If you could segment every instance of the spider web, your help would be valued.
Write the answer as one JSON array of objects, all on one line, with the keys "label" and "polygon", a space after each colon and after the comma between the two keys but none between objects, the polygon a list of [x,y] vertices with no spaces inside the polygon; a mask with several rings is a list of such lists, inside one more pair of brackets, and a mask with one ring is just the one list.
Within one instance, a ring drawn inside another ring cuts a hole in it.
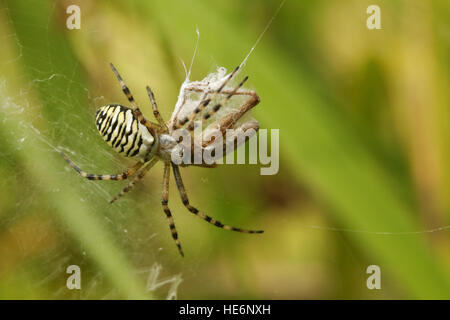
[{"label": "spider web", "polygon": [[[35,50],[34,46],[24,43],[16,31],[10,8],[2,3],[1,11],[0,40],[5,44],[0,63],[0,169],[2,194],[0,210],[0,251],[10,248],[17,248],[16,252],[1,256],[3,261],[9,261],[0,267],[0,274],[9,280],[0,282],[0,287],[19,286],[19,292],[1,290],[7,299],[13,296],[19,298],[27,297],[25,291],[32,291],[31,297],[42,298],[104,299],[130,297],[137,292],[126,282],[133,281],[152,297],[173,299],[177,297],[177,289],[182,280],[182,274],[163,268],[174,254],[165,252],[171,250],[176,254],[175,246],[167,246],[165,238],[169,238],[168,228],[159,207],[160,175],[151,175],[130,196],[111,206],[107,202],[128,183],[92,183],[81,178],[58,157],[57,151],[62,150],[84,170],[95,173],[119,173],[132,163],[122,159],[106,147],[95,129],[93,114],[97,108],[107,103],[107,99],[79,80],[82,69],[78,64],[70,64],[70,72],[63,70],[51,52],[53,44],[46,37],[38,40],[45,43],[48,55],[37,55],[31,58],[35,65],[47,67],[26,67],[28,73],[32,75],[31,81],[19,65],[27,65]],[[70,265],[77,265],[81,268],[82,290],[69,291],[66,285],[66,268]],[[30,24],[44,35],[49,35],[51,21],[54,17],[55,4],[46,24]],[[62,203],[65,196],[85,210],[77,211]],[[82,230],[91,227],[102,234],[93,236],[89,230]],[[104,255],[109,261],[95,256],[96,249]],[[98,249],[94,243],[105,240],[109,243],[97,243]],[[144,196],[146,201],[135,200]],[[114,262],[116,252],[120,254]],[[26,278],[22,284],[20,277]],[[115,263],[119,266],[108,266]]]},{"label": "spider web", "polygon": [[[19,258],[5,272],[0,264],[0,275],[5,274],[13,285],[33,292],[33,298],[111,299],[136,296],[136,291],[127,283],[132,282],[154,297],[172,299],[177,297],[178,288],[183,278],[196,273],[196,264],[188,270],[171,267],[173,259],[179,259],[160,206],[161,165],[157,165],[133,191],[112,206],[107,203],[128,183],[111,181],[89,181],[82,178],[59,157],[58,151],[63,151],[85,172],[100,174],[120,173],[132,164],[130,160],[122,158],[111,150],[99,136],[94,124],[94,115],[97,108],[112,102],[102,83],[90,83],[83,80],[85,66],[79,64],[77,59],[66,61],[55,52],[57,45],[50,41],[57,13],[61,8],[54,2],[45,21],[29,21],[18,23],[14,18],[14,11],[6,5],[0,8],[0,38],[6,47],[0,54],[0,134],[2,145],[0,152],[0,169],[2,190],[9,190],[3,197],[11,196],[11,200],[0,206],[0,251],[7,246],[16,247]],[[66,268],[70,265],[78,265],[82,273],[82,291],[69,291],[66,286]],[[246,97],[234,96],[208,123],[229,113],[241,105]],[[226,69],[220,67],[198,82],[203,83],[215,79],[209,88],[214,89],[227,77]],[[192,93],[180,115],[187,113],[197,106],[201,95]],[[38,39],[24,39],[24,35],[17,31],[22,28],[36,28],[42,37]],[[241,64],[242,68],[275,17],[276,12]],[[238,73],[225,89],[233,89],[241,79]],[[93,26],[88,32],[100,35],[104,30]],[[28,277],[25,284],[17,283],[24,273]],[[184,84],[189,85],[197,82],[190,79],[188,73]],[[101,78],[110,77],[115,81],[113,74],[109,70]],[[239,122],[252,120],[248,113]],[[28,234],[27,224],[32,224],[32,233]],[[32,242],[39,244],[39,250],[34,249]],[[136,97],[135,86],[128,83]],[[218,96],[214,102],[219,102],[223,97]],[[116,81],[116,91],[121,92]],[[16,298],[24,298],[20,292]],[[203,177],[202,183],[209,183]],[[6,293],[5,299],[12,297]]]}]

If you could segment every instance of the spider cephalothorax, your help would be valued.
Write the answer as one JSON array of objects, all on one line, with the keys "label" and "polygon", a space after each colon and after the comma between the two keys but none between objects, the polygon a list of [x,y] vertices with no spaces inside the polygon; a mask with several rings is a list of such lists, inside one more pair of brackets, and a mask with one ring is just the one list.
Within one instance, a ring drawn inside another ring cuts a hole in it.
[{"label": "spider cephalothorax", "polygon": [[[197,82],[185,82],[180,91],[180,98],[170,119],[167,124],[162,118],[158,110],[154,95],[147,85],[147,91],[152,105],[153,113],[158,123],[150,122],[143,116],[130,91],[117,71],[111,63],[112,69],[119,81],[123,91],[131,105],[131,108],[116,104],[112,104],[99,108],[95,117],[97,129],[104,140],[117,152],[123,155],[137,160],[136,164],[122,173],[113,175],[105,175],[89,174],[83,171],[63,153],[61,154],[68,164],[82,176],[90,180],[123,180],[133,176],[133,180],[117,195],[110,202],[112,203],[129,191],[154,165],[158,161],[164,161],[163,185],[161,202],[168,221],[173,238],[182,257],[183,253],[171,212],[168,206],[168,199],[170,167],[172,167],[177,187],[184,206],[192,213],[212,224],[223,229],[247,233],[262,233],[262,230],[247,230],[226,225],[212,218],[190,205],[180,173],[179,166],[195,165],[205,167],[214,167],[216,163],[208,163],[203,160],[199,163],[187,162],[177,164],[172,159],[174,151],[179,146],[178,131],[183,129],[200,147],[200,152],[207,151],[214,147],[229,151],[226,145],[231,144],[234,150],[244,134],[247,139],[259,129],[258,121],[251,120],[240,123],[239,121],[248,111],[259,103],[259,98],[255,91],[241,89],[247,78],[246,76],[234,89],[226,86],[240,68],[236,67],[228,76],[222,69],[222,76],[218,76]],[[241,104],[239,108],[217,119],[206,128],[213,128],[222,135],[230,129],[239,129],[224,141],[211,138],[211,130],[205,130],[200,139],[193,137],[197,118],[201,115],[201,125],[212,118],[233,96],[243,96],[249,98]],[[186,95],[190,93],[199,93],[202,97],[184,113],[182,108],[187,105]],[[194,154],[194,150],[189,150],[194,144],[183,145],[184,150]]]}]

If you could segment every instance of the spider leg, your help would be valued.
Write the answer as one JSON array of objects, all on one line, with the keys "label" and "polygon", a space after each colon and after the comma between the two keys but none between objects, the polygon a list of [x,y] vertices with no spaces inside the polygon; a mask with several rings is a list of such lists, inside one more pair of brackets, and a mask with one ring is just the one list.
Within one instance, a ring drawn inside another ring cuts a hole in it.
[{"label": "spider leg", "polygon": [[173,114],[170,120],[171,128],[171,130],[176,130],[178,127],[177,123],[179,114],[182,109],[182,108],[186,102],[186,94],[184,91],[181,104],[178,108],[178,109],[174,115]]},{"label": "spider leg", "polygon": [[197,209],[189,204],[189,202],[179,170],[179,167],[172,162],[172,166],[178,190],[179,190],[180,196],[185,207],[192,213],[204,220],[215,226],[223,229],[228,230],[246,233],[263,233],[263,230],[249,230],[233,227],[222,223],[216,220],[201,212]]},{"label": "spider leg", "polygon": [[153,92],[149,86],[147,86],[146,89],[152,105],[153,113],[158,122],[163,129],[167,132],[169,131],[167,126],[160,113],[158,109],[157,105]]},{"label": "spider leg", "polygon": [[[211,153],[215,151],[211,149],[222,148],[222,155],[225,156],[229,153],[233,152],[240,146],[244,144],[251,138],[255,135],[259,128],[259,123],[255,120],[243,123],[231,133],[227,133],[222,141],[216,141],[211,137],[207,144],[202,147],[203,152],[207,151]],[[222,145],[218,144],[222,143]]]},{"label": "spider leg", "polygon": [[117,200],[123,196],[133,188],[135,184],[141,180],[145,175],[154,165],[158,160],[159,159],[153,159],[151,162],[146,165],[130,183],[118,194],[109,202],[113,203]]},{"label": "spider leg", "polygon": [[[192,133],[194,129],[193,124],[198,114],[202,112],[202,111],[210,102],[212,98],[205,99],[208,95],[210,93],[206,90],[200,100],[201,101],[198,107],[195,108],[190,115],[185,117],[181,120],[179,122],[180,127],[184,126],[189,120],[189,131],[192,135]],[[220,92],[216,92],[217,95]]]},{"label": "spider leg", "polygon": [[[213,115],[218,112],[223,105],[239,90],[248,79],[247,75],[227,96],[218,103],[210,110],[204,114],[202,118],[202,122],[208,119]],[[193,120],[189,123],[188,128],[188,130],[194,130],[194,124]]]},{"label": "spider leg", "polygon": [[[216,90],[206,90],[209,83],[203,87],[206,87],[204,88],[192,87],[188,87],[184,90],[187,92],[197,92],[204,93],[200,99],[201,105],[205,104],[209,104],[210,100],[208,102],[206,98],[208,94],[218,93],[217,94],[224,95],[228,94],[232,91],[228,90],[222,90],[219,92]],[[186,117],[181,121],[182,125],[178,124],[178,113],[182,108],[186,101],[186,97],[184,94],[182,102],[176,115],[171,120],[172,125],[170,129],[175,130],[183,126],[190,119],[195,119],[201,111],[199,108],[198,113],[195,109],[190,115],[190,117]],[[247,93],[239,91],[234,94],[238,95],[245,94]],[[204,109],[202,106],[202,110]]]},{"label": "spider leg", "polygon": [[170,163],[165,161],[164,168],[163,185],[162,192],[162,196],[161,203],[164,211],[168,220],[171,233],[172,237],[176,244],[180,253],[184,258],[184,254],[179,240],[178,235],[172,215],[170,210],[168,206],[169,186],[170,168]]},{"label": "spider leg", "polygon": [[[222,105],[232,96],[237,95],[248,96],[248,99],[236,110],[219,119],[211,125],[218,127],[223,138],[223,155],[227,154],[226,150],[234,150],[242,144],[249,140],[251,136],[248,135],[247,130],[252,129],[254,133],[259,130],[259,125],[257,121],[248,121],[240,125],[239,128],[235,128],[236,123],[251,109],[259,103],[260,99],[256,92],[251,90],[238,90],[242,86],[242,82],[238,87],[232,90],[223,90],[217,94],[224,95],[226,96],[220,104]],[[214,146],[214,136],[208,135],[208,133],[204,132],[202,138],[202,149],[213,146]],[[216,92],[213,90],[207,90],[206,88],[188,87],[185,91],[200,92],[204,93],[204,96]],[[213,168],[217,166],[216,164],[205,164],[195,164],[197,166]],[[227,129],[233,129],[236,131],[232,136],[227,137]],[[192,160],[190,165],[194,165],[194,154],[192,152]],[[241,135],[245,137],[245,139],[240,140]],[[228,147],[230,144],[234,144],[232,148]]]},{"label": "spider leg", "polygon": [[139,107],[136,102],[128,87],[112,63],[110,63],[110,66],[113,72],[116,76],[118,80],[119,81],[123,92],[132,106],[134,110],[139,110]]},{"label": "spider leg", "polygon": [[129,168],[121,174],[107,175],[89,174],[82,170],[71,160],[62,152],[59,152],[60,154],[69,165],[83,177],[90,180],[123,180],[133,175],[142,167],[144,163],[140,162],[136,163],[133,167]]},{"label": "spider leg", "polygon": [[116,76],[121,86],[123,92],[127,98],[130,103],[131,103],[133,112],[141,124],[145,125],[151,131],[158,131],[160,130],[160,126],[149,121],[144,117],[132,94],[131,94],[130,90],[112,63],[110,63],[110,66],[113,72]]},{"label": "spider leg", "polygon": [[200,103],[196,108],[195,108],[191,114],[191,115],[187,116],[182,119],[179,120],[177,126],[176,124],[176,128],[174,124],[174,129],[178,129],[184,125],[189,121],[191,121],[195,120],[196,116],[206,107],[207,107],[210,102],[223,90],[226,85],[232,78],[239,69],[238,65],[230,74],[225,80],[219,88],[215,91],[211,97],[212,98],[205,99],[208,92],[205,92],[204,98],[203,96]]},{"label": "spider leg", "polygon": [[[248,95],[249,99],[242,104],[238,109],[225,116],[217,121],[217,125],[220,129],[222,136],[225,136],[227,129],[233,128],[238,120],[246,113],[260,102],[260,98],[255,91],[248,90],[244,91],[238,92],[236,94]],[[207,138],[208,137],[203,137],[203,145],[204,147],[212,143],[214,141]],[[257,131],[259,128],[259,126],[253,126],[251,127]]]},{"label": "spider leg", "polygon": [[[226,90],[226,93],[222,90],[216,91],[212,97],[207,99],[202,98],[203,101],[200,104],[191,114],[190,116],[184,118],[183,121],[187,119],[189,122],[187,128],[191,133],[194,129],[194,122],[199,113],[205,108],[216,95],[221,94],[226,94],[226,97],[216,104],[211,110],[204,114],[202,118],[202,122],[208,119],[213,115],[218,112],[223,105],[233,96],[234,96],[243,85],[248,79],[248,75],[232,90]],[[209,92],[207,90],[204,94],[205,98]],[[183,126],[185,123],[180,122]]]}]

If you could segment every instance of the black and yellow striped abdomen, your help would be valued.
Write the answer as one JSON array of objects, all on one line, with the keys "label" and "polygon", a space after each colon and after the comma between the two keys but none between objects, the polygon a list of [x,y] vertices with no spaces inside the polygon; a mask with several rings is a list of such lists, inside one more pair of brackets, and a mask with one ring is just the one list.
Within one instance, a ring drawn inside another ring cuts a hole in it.
[{"label": "black and yellow striped abdomen", "polygon": [[99,132],[103,139],[117,152],[127,157],[137,157],[146,160],[155,142],[155,139],[145,126],[140,123],[133,113],[132,109],[119,105],[109,105],[99,108],[96,113],[96,125]]}]

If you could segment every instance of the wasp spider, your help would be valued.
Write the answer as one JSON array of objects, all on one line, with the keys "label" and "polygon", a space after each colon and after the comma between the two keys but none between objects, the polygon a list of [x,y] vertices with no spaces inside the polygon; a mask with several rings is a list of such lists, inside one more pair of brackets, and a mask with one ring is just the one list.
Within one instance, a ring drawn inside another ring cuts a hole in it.
[{"label": "wasp spider", "polygon": [[[237,126],[237,121],[249,110],[258,104],[260,100],[256,92],[240,88],[248,78],[246,77],[233,90],[226,87],[238,70],[239,66],[226,76],[221,84],[215,89],[200,83],[187,86],[181,91],[202,93],[202,97],[195,108],[189,114],[177,119],[184,102],[175,110],[169,122],[165,122],[160,114],[152,91],[149,86],[146,87],[157,123],[150,122],[142,114],[129,89],[113,65],[109,65],[120,83],[123,92],[131,104],[131,108],[116,104],[107,105],[97,110],[95,118],[97,129],[104,140],[117,152],[127,157],[133,158],[137,161],[135,165],[120,174],[108,175],[88,174],[82,170],[62,152],[60,153],[67,163],[83,177],[90,180],[123,180],[134,177],[124,189],[109,202],[112,203],[127,193],[154,165],[159,160],[164,162],[164,168],[161,203],[169,224],[172,236],[181,255],[184,256],[171,212],[168,206],[170,166],[172,168],[178,190],[183,204],[190,212],[213,225],[223,229],[247,233],[262,233],[262,230],[248,230],[234,227],[224,224],[200,211],[190,204],[180,173],[179,166],[172,161],[170,155],[177,142],[172,135],[176,129],[185,128],[192,136],[194,131],[194,123],[199,115],[203,113],[200,120],[202,123],[219,111],[224,104],[234,95],[239,95],[249,97],[240,107],[221,119],[217,120],[215,124],[222,133]],[[258,130],[259,126],[258,121],[248,121],[238,126],[243,130],[251,129]],[[181,164],[182,166],[193,165],[205,167],[215,167],[216,163],[208,164],[203,161],[201,164]],[[202,141],[201,149],[203,150],[212,144],[213,140]],[[211,108],[207,108],[214,99],[224,97]],[[238,146],[233,140],[234,148]]]}]

